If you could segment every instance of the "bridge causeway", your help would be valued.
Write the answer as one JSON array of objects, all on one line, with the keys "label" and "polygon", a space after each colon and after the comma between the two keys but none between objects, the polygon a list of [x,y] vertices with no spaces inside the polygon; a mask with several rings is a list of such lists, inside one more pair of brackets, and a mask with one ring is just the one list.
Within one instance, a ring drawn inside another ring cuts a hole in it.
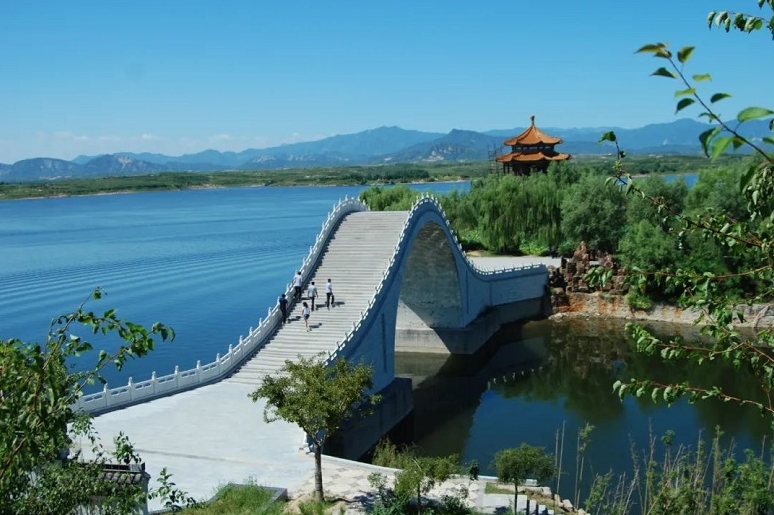
[{"label": "bridge causeway", "polygon": [[[329,362],[341,357],[373,365],[376,390],[387,391],[395,385],[395,340],[397,331],[408,330],[441,335],[416,350],[426,352],[431,344],[436,352],[468,352],[445,335],[456,334],[485,318],[492,325],[544,315],[547,271],[543,264],[503,267],[495,271],[480,264],[498,258],[470,261],[461,250],[436,199],[425,195],[407,212],[372,212],[355,199],[344,199],[333,208],[300,268],[306,286],[313,280],[318,287],[317,309],[310,318],[311,332],[306,332],[298,305],[291,306],[289,323],[283,327],[275,305],[249,334],[210,363],[150,379],[84,396],[75,407],[97,414],[93,425],[106,440],[123,430],[135,444],[155,478],[164,465],[174,476],[176,483],[196,497],[209,497],[217,484],[254,478],[259,484],[297,489],[312,473],[312,462],[302,451],[305,436],[297,427],[282,423],[264,424],[261,404],[253,404],[247,397],[265,375],[276,372],[288,358],[320,355]],[[380,415],[368,438],[378,438],[411,409],[404,390],[386,418]],[[325,309],[325,281],[331,277],[336,303],[331,309]]]}]

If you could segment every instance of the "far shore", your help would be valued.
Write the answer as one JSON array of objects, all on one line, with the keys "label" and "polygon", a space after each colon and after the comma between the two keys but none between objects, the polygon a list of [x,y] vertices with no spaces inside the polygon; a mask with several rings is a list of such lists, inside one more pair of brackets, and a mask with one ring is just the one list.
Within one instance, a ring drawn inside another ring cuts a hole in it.
[{"label": "far shore", "polygon": [[145,189],[130,189],[110,191],[99,191],[91,193],[74,193],[70,194],[60,193],[49,195],[36,195],[11,198],[4,198],[0,195],[0,201],[33,200],[75,197],[82,197],[116,195],[170,191],[203,190],[234,188],[292,187],[338,187],[357,186],[372,187],[377,186],[382,187],[399,185],[444,184],[460,183],[469,182],[471,179],[459,178],[460,179],[437,181],[414,181],[402,183],[386,183],[378,182],[363,184],[340,183],[336,184],[320,184],[312,182],[302,182],[287,184],[271,184],[263,183],[239,185],[223,185],[213,184],[195,185],[183,187],[176,187]]}]

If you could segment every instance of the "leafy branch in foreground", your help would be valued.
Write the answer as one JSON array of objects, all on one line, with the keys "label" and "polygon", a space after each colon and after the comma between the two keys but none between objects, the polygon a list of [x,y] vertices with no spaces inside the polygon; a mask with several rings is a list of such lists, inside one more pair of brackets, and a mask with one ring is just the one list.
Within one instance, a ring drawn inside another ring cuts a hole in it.
[{"label": "leafy branch in foreground", "polygon": [[772,33],[774,39],[774,0],[757,0],[758,7],[762,9],[766,4],[773,12],[768,20],[764,17],[739,12],[729,11],[711,11],[707,17],[708,28],[712,28],[713,24],[718,27],[722,27],[727,33],[733,28],[740,31],[748,33],[765,28]]},{"label": "leafy branch in foreground", "polygon": [[[657,68],[651,75],[677,80],[682,84],[676,94],[676,113],[695,104],[703,109],[699,116],[707,119],[712,126],[698,137],[705,155],[713,159],[732,148],[748,147],[756,157],[740,181],[739,187],[746,203],[745,217],[737,219],[725,213],[708,209],[699,215],[685,215],[670,207],[662,198],[646,194],[623,164],[624,155],[613,132],[603,134],[600,141],[612,142],[616,146],[617,160],[610,181],[620,186],[628,194],[639,196],[654,205],[661,216],[672,221],[669,231],[676,238],[679,249],[690,235],[713,242],[724,255],[744,265],[734,272],[723,274],[688,268],[647,272],[633,267],[626,279],[643,293],[648,288],[668,288],[680,292],[678,303],[681,308],[692,308],[701,312],[695,324],[702,324],[701,332],[707,339],[688,345],[680,338],[664,343],[638,324],[627,324],[627,330],[641,353],[659,356],[666,361],[689,360],[699,363],[719,359],[731,363],[735,368],[751,371],[759,382],[763,399],[744,398],[715,387],[703,388],[684,382],[665,384],[639,378],[616,382],[613,389],[620,395],[651,396],[654,402],[662,399],[669,404],[684,395],[691,401],[713,398],[755,407],[765,414],[774,415],[772,392],[774,388],[774,335],[770,329],[754,330],[751,335],[743,333],[737,326],[745,321],[745,311],[739,303],[768,302],[774,295],[774,158],[762,144],[774,145],[774,119],[769,120],[768,126],[771,132],[760,144],[742,135],[739,130],[741,125],[752,120],[773,117],[774,111],[761,107],[748,107],[738,112],[735,122],[724,121],[714,109],[714,104],[731,96],[723,92],[714,93],[707,102],[698,92],[697,84],[711,80],[710,74],[695,74],[690,80],[683,69],[694,51],[694,47],[683,47],[675,55],[663,42],[643,46],[638,51],[666,61],[668,65]],[[729,279],[743,278],[754,288],[744,300],[732,295],[726,287]],[[588,279],[593,285],[609,280],[612,271],[598,270],[590,273]],[[747,32],[761,28],[761,24],[748,18],[745,24]],[[759,3],[774,6],[773,0]],[[726,13],[720,24],[729,20]]]},{"label": "leafy branch in foreground", "polygon": [[[100,299],[104,293],[98,288],[71,313],[57,317],[51,322],[45,344],[27,343],[17,339],[4,340],[0,348],[0,513],[7,509],[12,513],[69,513],[92,496],[108,497],[117,506],[121,502],[109,496],[130,496],[129,502],[134,502],[133,492],[114,491],[106,481],[98,481],[101,473],[100,464],[107,462],[109,456],[99,448],[87,413],[73,411],[72,407],[86,385],[105,381],[102,375],[104,368],[113,364],[120,370],[128,359],[144,356],[154,349],[155,342],[174,339],[174,330],[158,322],[149,329],[118,317],[112,308],[99,315],[85,309],[86,301]],[[77,326],[83,326],[93,335],[117,335],[122,342],[114,353],[100,351],[94,366],[81,371],[71,371],[71,360],[77,358],[83,363],[85,353],[93,350],[92,342],[74,333]],[[88,463],[67,457],[73,438],[83,436],[92,443],[95,459]],[[125,456],[131,447],[127,439],[117,440],[116,449]]]}]

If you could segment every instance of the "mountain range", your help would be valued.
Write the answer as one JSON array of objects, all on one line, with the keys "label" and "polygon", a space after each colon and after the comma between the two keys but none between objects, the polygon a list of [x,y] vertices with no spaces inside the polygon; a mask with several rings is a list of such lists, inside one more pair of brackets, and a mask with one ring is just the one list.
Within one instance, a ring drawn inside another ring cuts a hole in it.
[{"label": "mountain range", "polygon": [[[167,171],[189,171],[258,170],[326,166],[371,165],[398,163],[436,163],[484,160],[491,158],[494,152],[503,153],[508,149],[502,146],[503,139],[518,135],[524,128],[478,132],[456,129],[447,134],[403,129],[398,127],[382,127],[353,134],[335,136],[315,141],[303,142],[262,149],[249,149],[238,152],[210,150],[179,156],[170,156],[161,154],[124,152],[97,156],[79,156],[71,161],[51,158],[32,158],[9,164],[0,164],[0,182],[19,182],[124,175],[142,175]],[[610,144],[597,144],[602,132],[614,130],[623,146],[630,154],[697,154],[700,150],[698,135],[710,126],[691,119],[680,119],[669,123],[653,124],[633,129],[611,127],[589,128],[541,128],[545,133],[563,138],[564,142],[557,150],[577,155],[609,154],[612,150]],[[743,136],[757,140],[770,134],[767,121],[758,121],[745,123],[741,128]]]}]

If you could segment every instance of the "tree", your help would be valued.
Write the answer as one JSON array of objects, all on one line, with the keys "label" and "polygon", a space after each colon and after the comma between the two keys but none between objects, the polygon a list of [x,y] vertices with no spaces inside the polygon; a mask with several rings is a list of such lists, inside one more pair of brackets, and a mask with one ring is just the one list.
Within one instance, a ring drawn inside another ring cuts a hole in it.
[{"label": "tree", "polygon": [[531,446],[523,442],[518,448],[505,449],[497,452],[490,466],[495,470],[499,481],[505,483],[512,483],[514,487],[514,513],[516,513],[518,494],[518,487],[528,479],[536,479],[539,484],[555,476],[556,472],[553,458],[541,447]]},{"label": "tree", "polygon": [[[416,502],[416,512],[422,515],[422,496],[428,494],[436,484],[444,482],[460,470],[459,456],[455,454],[441,457],[418,456],[415,448],[404,448],[400,450],[388,440],[383,440],[377,444],[373,454],[373,463],[380,466],[401,469],[395,476],[394,489],[394,500],[387,495],[385,486],[386,478],[381,474],[372,474],[369,478],[369,482],[376,488],[379,493],[380,502],[401,508],[406,507],[412,497]],[[472,468],[477,466],[473,463],[469,467],[469,475],[477,477],[477,470]]]},{"label": "tree", "polygon": [[[748,165],[739,182],[738,188],[745,201],[745,210],[741,215],[710,209],[697,213],[680,214],[662,200],[646,193],[627,172],[622,160],[625,156],[612,132],[603,135],[601,139],[615,143],[619,157],[612,180],[624,185],[627,192],[647,200],[675,222],[674,235],[680,245],[691,236],[712,242],[727,260],[737,264],[737,268],[724,273],[685,268],[663,269],[651,273],[634,271],[629,280],[642,289],[650,279],[681,292],[678,302],[681,307],[698,309],[702,313],[696,323],[703,323],[702,333],[709,337],[707,341],[688,344],[679,339],[663,342],[638,325],[629,323],[628,329],[639,351],[669,360],[691,360],[700,364],[710,360],[724,360],[737,368],[751,371],[758,380],[766,400],[761,401],[725,391],[718,387],[699,387],[686,380],[672,383],[662,383],[644,378],[634,378],[627,382],[616,382],[614,388],[621,395],[651,396],[654,401],[661,399],[669,403],[686,394],[691,402],[701,399],[715,398],[753,406],[769,416],[774,415],[774,352],[774,334],[771,329],[758,330],[751,336],[743,334],[735,326],[746,319],[739,302],[770,301],[774,296],[774,156],[764,145],[774,145],[774,111],[761,107],[747,107],[738,113],[735,121],[724,121],[713,106],[731,95],[716,91],[708,100],[698,92],[699,85],[712,80],[709,74],[686,75],[685,67],[695,47],[683,47],[674,54],[665,43],[644,45],[638,52],[651,55],[665,63],[651,74],[678,81],[676,113],[691,106],[703,108],[699,116],[707,119],[712,126],[699,136],[705,155],[714,159],[730,149],[747,148],[756,156]],[[774,34],[774,0],[758,0],[757,5],[772,11],[770,18],[725,11],[711,12],[708,17],[708,24],[750,32],[766,28]],[[756,119],[769,119],[770,134],[758,142],[745,137],[738,131],[741,125]],[[724,286],[730,281],[741,281],[751,286],[750,295],[742,300]],[[609,272],[598,272],[597,278],[608,279]]]},{"label": "tree", "polygon": [[282,420],[299,425],[312,443],[315,462],[315,498],[320,501],[324,499],[321,456],[324,443],[346,423],[358,414],[365,416],[370,413],[374,404],[380,400],[380,396],[369,393],[373,387],[372,378],[372,368],[364,364],[350,365],[345,359],[339,359],[330,367],[320,359],[299,357],[297,361],[287,360],[276,376],[266,375],[261,386],[249,395],[253,402],[265,398],[264,418],[267,423]]},{"label": "tree", "polygon": [[[4,340],[0,349],[0,513],[71,513],[79,506],[89,504],[95,496],[104,498],[107,511],[119,513],[135,505],[142,493],[130,488],[117,488],[116,484],[103,479],[101,465],[111,457],[102,449],[91,427],[89,413],[72,411],[72,406],[81,395],[85,386],[96,381],[105,382],[101,372],[111,364],[120,369],[128,359],[143,356],[152,351],[157,340],[174,339],[174,330],[158,322],[149,329],[117,317],[115,310],[111,309],[100,315],[85,310],[86,301],[100,299],[104,293],[98,288],[75,311],[52,320],[45,344],[27,343],[17,339]],[[81,371],[71,371],[72,359],[78,357],[80,365],[85,362],[84,354],[93,351],[92,343],[74,332],[81,325],[94,335],[116,334],[122,343],[113,354],[101,350],[94,365]],[[98,458],[89,462],[80,461],[80,454],[68,458],[69,448],[74,436],[85,436],[94,446]],[[125,436],[119,435],[115,445],[119,451],[115,458],[139,461]]]},{"label": "tree", "polygon": [[[589,174],[585,174],[578,183],[570,187],[561,204],[561,227],[562,233],[575,249],[581,241],[585,241],[590,249],[611,252],[615,251],[624,229],[625,199],[618,189],[604,184],[604,178]],[[590,198],[595,198],[595,202],[589,202]]]}]

